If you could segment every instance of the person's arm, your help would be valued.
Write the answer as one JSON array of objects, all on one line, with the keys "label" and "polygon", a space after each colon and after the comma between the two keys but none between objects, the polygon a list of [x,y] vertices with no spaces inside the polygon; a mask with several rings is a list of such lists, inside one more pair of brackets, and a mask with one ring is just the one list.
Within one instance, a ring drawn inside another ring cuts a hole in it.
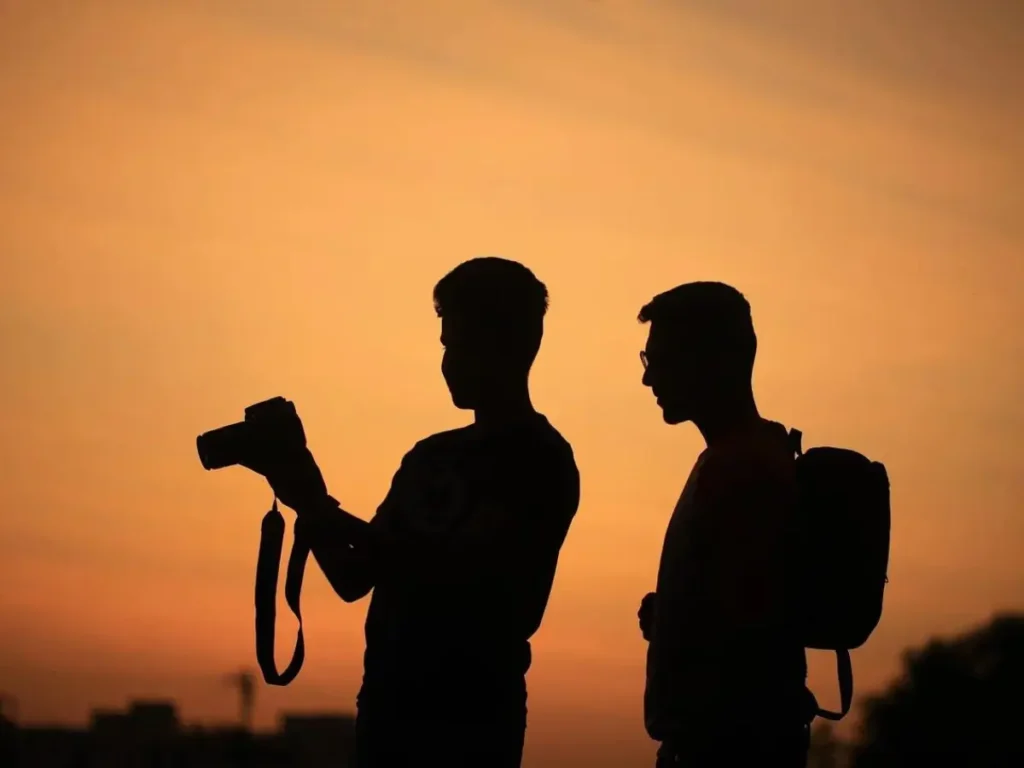
[{"label": "person's arm", "polygon": [[709,637],[742,640],[752,637],[769,637],[779,630],[783,616],[785,551],[783,536],[794,499],[792,482],[786,465],[770,463],[771,459],[741,456],[720,460],[697,489],[697,501],[701,516],[699,545],[705,555],[702,559],[703,581],[707,588],[702,618]]},{"label": "person's arm", "polygon": [[493,604],[502,606],[502,611],[513,626],[532,635],[538,628],[545,612],[561,549],[580,502],[580,477],[573,456],[550,458],[534,468],[532,476],[525,477],[480,519],[482,529],[477,532],[476,544],[471,553],[472,572],[491,586]]},{"label": "person's arm", "polygon": [[320,498],[303,501],[297,505],[296,536],[304,537],[321,570],[336,593],[346,602],[354,602],[367,595],[374,585],[374,554],[373,527],[371,523],[356,517],[343,510],[333,498],[326,495]]},{"label": "person's arm", "polygon": [[504,576],[514,593],[511,603],[517,608],[512,612],[530,635],[538,629],[545,613],[561,549],[580,502],[580,476],[574,460],[569,459],[557,471],[549,474],[528,494],[523,507],[514,510],[502,520],[511,548],[506,550]]},{"label": "person's arm", "polygon": [[297,512],[296,534],[305,536],[316,561],[336,593],[346,602],[355,602],[366,596],[377,583],[388,539],[386,530],[402,484],[406,483],[415,448],[406,455],[394,476],[387,495],[369,522],[342,510],[336,500],[324,493],[305,497],[292,508]]},{"label": "person's arm", "polygon": [[648,725],[667,740],[694,714],[680,709],[691,705],[706,709],[728,705],[721,699],[730,667],[741,660],[737,655],[774,637],[782,617],[783,553],[780,535],[790,499],[785,476],[770,466],[740,457],[711,457],[702,469],[693,500],[696,517],[692,542],[697,556],[683,566],[678,584],[659,597],[652,642],[656,677],[651,694],[657,697],[657,721]]}]

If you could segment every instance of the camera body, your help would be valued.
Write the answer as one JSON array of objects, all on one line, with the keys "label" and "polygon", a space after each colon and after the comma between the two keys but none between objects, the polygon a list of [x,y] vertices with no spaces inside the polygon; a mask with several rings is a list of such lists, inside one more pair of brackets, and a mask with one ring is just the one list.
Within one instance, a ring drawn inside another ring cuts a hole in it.
[{"label": "camera body", "polygon": [[245,408],[244,420],[203,433],[197,437],[196,443],[200,461],[205,469],[212,470],[238,465],[256,466],[260,467],[274,464],[280,459],[305,449],[306,440],[301,421],[292,402],[282,397],[276,397]]}]

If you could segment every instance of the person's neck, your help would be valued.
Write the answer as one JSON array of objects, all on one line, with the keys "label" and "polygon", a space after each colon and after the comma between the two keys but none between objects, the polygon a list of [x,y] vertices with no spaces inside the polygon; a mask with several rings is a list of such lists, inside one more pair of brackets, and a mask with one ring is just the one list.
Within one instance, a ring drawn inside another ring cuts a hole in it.
[{"label": "person's neck", "polygon": [[709,448],[734,435],[747,430],[761,423],[762,419],[757,408],[752,392],[744,392],[729,398],[724,398],[707,409],[705,413],[693,420]]},{"label": "person's neck", "polygon": [[517,423],[536,415],[536,411],[532,403],[527,386],[523,386],[492,394],[484,403],[475,409],[475,425],[486,428],[494,428]]}]

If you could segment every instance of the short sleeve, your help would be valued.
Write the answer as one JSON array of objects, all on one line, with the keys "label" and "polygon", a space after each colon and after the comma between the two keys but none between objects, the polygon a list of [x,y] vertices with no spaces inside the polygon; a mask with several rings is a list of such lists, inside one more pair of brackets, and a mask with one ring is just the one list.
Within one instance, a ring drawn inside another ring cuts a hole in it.
[{"label": "short sleeve", "polygon": [[391,529],[402,504],[402,500],[408,496],[413,468],[417,460],[417,451],[419,444],[406,453],[393,477],[386,496],[378,506],[375,514],[369,522],[376,532]]}]

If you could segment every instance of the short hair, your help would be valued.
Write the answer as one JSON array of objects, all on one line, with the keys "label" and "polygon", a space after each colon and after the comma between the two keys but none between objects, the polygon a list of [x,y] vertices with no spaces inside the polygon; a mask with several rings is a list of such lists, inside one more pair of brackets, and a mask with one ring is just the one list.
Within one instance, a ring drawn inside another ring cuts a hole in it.
[{"label": "short hair", "polygon": [[720,282],[700,281],[680,285],[656,296],[642,308],[638,316],[639,322],[657,324],[679,334],[680,341],[695,342],[700,350],[714,350],[739,372],[748,373],[752,369],[757,347],[757,341],[749,303],[742,293],[733,287]]},{"label": "short hair", "polygon": [[438,317],[455,316],[465,319],[482,330],[516,346],[522,346],[532,361],[539,348],[543,331],[543,320],[549,305],[548,289],[526,266],[514,261],[497,257],[478,257],[459,264],[436,284],[433,294],[435,311]]}]

